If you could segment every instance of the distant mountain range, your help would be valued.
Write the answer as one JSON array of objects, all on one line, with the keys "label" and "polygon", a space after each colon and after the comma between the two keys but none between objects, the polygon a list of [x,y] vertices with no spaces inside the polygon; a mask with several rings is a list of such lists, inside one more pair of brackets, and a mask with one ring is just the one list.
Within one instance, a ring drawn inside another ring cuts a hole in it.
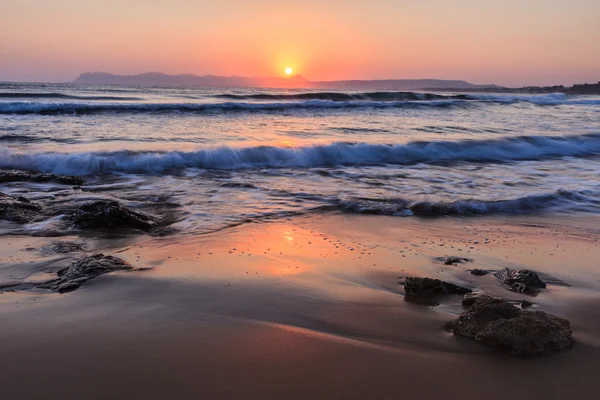
[{"label": "distant mountain range", "polygon": [[510,93],[540,93],[595,94],[600,95],[600,83],[575,85],[571,87],[559,86],[548,86],[544,87],[532,86],[516,88],[507,88],[491,84],[479,85],[460,80],[422,79],[364,80],[320,81],[310,81],[299,75],[285,78],[281,77],[259,78],[236,76],[195,75],[189,74],[175,75],[153,72],[134,75],[118,75],[104,72],[82,73],[74,82],[84,84],[110,84],[144,86],[173,86],[177,87],[186,86],[257,88],[293,88],[316,89],[351,90],[373,91],[384,90],[395,90],[404,91],[419,90],[442,91],[485,92]]},{"label": "distant mountain range", "polygon": [[[515,88],[496,87],[484,89],[478,88],[467,88],[461,90],[464,92],[483,92],[481,91],[499,93],[522,93],[537,94],[560,93],[578,95],[600,95],[600,82],[593,84],[578,84],[568,87],[562,85],[548,86],[531,86]],[[443,88],[430,88],[429,91],[451,91],[451,89]]]},{"label": "distant mountain range", "polygon": [[299,75],[286,78],[255,78],[236,76],[222,76],[208,75],[200,76],[188,74],[182,75],[172,75],[154,72],[132,75],[119,75],[102,72],[82,73],[73,83],[92,84],[112,84],[150,86],[156,85],[163,86],[195,86],[218,87],[301,88],[336,89],[345,90],[422,90],[430,88],[468,90],[501,88],[495,85],[476,85],[460,80],[420,79],[374,80],[317,81],[312,82]]}]

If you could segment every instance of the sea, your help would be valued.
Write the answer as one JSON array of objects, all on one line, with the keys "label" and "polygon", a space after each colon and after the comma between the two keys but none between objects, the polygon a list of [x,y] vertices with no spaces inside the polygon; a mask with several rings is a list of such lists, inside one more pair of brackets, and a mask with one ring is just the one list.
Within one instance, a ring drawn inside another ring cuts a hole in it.
[{"label": "sea", "polygon": [[346,92],[306,90],[105,86],[97,85],[0,83],[0,167],[79,176],[85,179],[83,186],[28,182],[0,183],[0,192],[38,202],[48,211],[47,218],[28,224],[2,223],[1,234],[54,235],[76,233],[77,229],[65,223],[75,208],[94,199],[114,199],[126,206],[168,221],[173,234],[194,234],[212,232],[247,223],[263,223],[297,215],[352,214],[374,214],[396,218],[481,218],[486,216],[600,214],[600,97],[558,94],[521,94],[406,92]]}]

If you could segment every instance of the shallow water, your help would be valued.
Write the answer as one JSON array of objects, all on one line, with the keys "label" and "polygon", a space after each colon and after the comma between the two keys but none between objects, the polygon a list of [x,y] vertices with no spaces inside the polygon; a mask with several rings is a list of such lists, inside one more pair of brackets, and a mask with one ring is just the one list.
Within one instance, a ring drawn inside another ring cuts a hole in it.
[{"label": "shallow water", "polygon": [[[296,214],[334,212],[383,214],[401,217],[458,215],[599,213],[600,205],[600,96],[399,93],[342,93],[286,90],[173,88],[32,84],[0,84],[0,166],[83,176],[87,181],[81,190],[55,184],[15,183],[1,185],[2,192],[23,195],[55,211],[53,218],[18,228],[28,233],[64,231],[63,220],[73,206],[94,198],[115,198],[128,205],[155,214],[173,214],[176,227],[185,232],[206,232],[245,222],[275,219]],[[1,232],[18,229],[10,223]]]}]

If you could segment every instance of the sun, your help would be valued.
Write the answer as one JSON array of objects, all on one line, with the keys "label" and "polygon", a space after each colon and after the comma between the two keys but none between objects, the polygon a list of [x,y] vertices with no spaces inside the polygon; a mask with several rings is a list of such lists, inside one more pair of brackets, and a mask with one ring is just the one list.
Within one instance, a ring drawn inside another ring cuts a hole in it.
[{"label": "sun", "polygon": [[286,75],[290,76],[292,74],[293,70],[291,67],[286,67],[284,71]]}]

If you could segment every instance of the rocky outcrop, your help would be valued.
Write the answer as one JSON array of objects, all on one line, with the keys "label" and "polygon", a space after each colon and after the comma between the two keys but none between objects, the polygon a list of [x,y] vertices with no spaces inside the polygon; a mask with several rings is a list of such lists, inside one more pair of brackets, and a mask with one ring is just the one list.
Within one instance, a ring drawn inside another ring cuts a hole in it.
[{"label": "rocky outcrop", "polygon": [[39,285],[39,287],[54,290],[63,293],[69,292],[78,289],[81,283],[88,281],[97,277],[111,272],[120,271],[130,271],[135,269],[129,263],[119,258],[111,256],[106,256],[102,254],[97,254],[92,256],[86,257],[58,271],[57,274],[60,278]]},{"label": "rocky outcrop", "polygon": [[456,335],[469,338],[488,346],[505,350],[516,356],[531,356],[565,349],[570,347],[572,343],[572,332],[569,321],[543,311],[523,311],[503,299],[483,295],[467,297],[463,303],[469,308],[455,320],[450,322],[446,327]]},{"label": "rocky outcrop", "polygon": [[438,295],[457,294],[463,295],[471,292],[473,290],[450,283],[445,282],[438,279],[414,277],[405,278],[404,285],[405,294],[409,296],[421,297]]},{"label": "rocky outcrop", "polygon": [[107,229],[132,228],[147,231],[157,226],[157,223],[148,215],[128,209],[120,204],[116,201],[106,200],[101,200],[84,204],[77,209],[70,219],[71,223],[83,229]]},{"label": "rocky outcrop", "polygon": [[0,169],[0,183],[29,181],[34,182],[54,182],[62,184],[78,186],[83,184],[83,179],[77,177],[61,175],[42,173],[32,171],[12,169]]},{"label": "rocky outcrop", "polygon": [[5,220],[20,223],[27,223],[32,221],[38,216],[42,209],[38,204],[30,201],[23,197],[13,197],[0,192],[0,220]]},{"label": "rocky outcrop", "polygon": [[493,273],[494,277],[510,287],[513,290],[520,293],[534,293],[540,289],[546,288],[546,284],[541,280],[536,272],[529,270],[511,270],[507,268]]}]

